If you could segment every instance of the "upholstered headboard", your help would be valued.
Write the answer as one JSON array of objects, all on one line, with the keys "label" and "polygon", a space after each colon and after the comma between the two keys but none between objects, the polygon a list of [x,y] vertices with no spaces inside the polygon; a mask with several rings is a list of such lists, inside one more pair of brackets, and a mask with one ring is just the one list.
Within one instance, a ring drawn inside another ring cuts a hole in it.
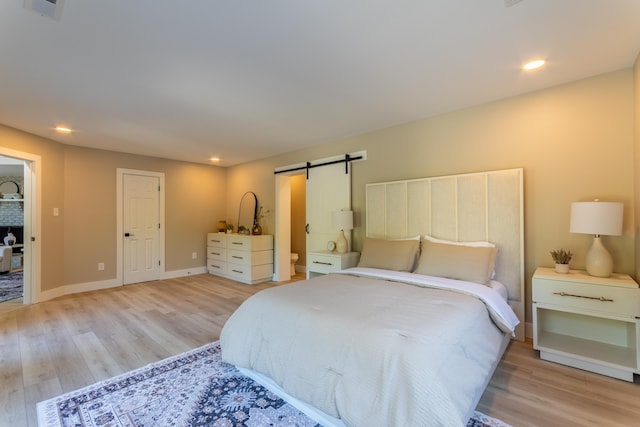
[{"label": "upholstered headboard", "polygon": [[438,238],[456,241],[488,241],[496,244],[499,250],[496,263],[496,279],[507,287],[509,295],[509,303],[521,322],[516,331],[516,338],[524,340],[524,307],[525,303],[524,276],[523,182],[523,169],[514,169],[367,184],[366,187],[366,236],[380,238],[401,238],[427,234]]}]

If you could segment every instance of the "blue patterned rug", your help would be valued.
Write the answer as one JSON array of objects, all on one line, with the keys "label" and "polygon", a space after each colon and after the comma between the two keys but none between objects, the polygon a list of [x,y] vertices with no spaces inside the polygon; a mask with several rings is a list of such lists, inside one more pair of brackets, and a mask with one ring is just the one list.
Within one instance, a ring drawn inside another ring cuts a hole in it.
[{"label": "blue patterned rug", "polygon": [[[181,426],[250,427],[279,426],[322,427],[318,423],[267,389],[242,374],[234,366],[221,361],[219,343],[215,342],[197,349],[158,362],[113,378],[40,403],[37,408],[39,425],[50,427],[72,426],[77,427],[106,427]],[[509,427],[498,420],[476,413],[466,427]]]},{"label": "blue patterned rug", "polygon": [[8,273],[4,274],[0,274],[0,302],[12,300],[23,296],[23,271]]}]

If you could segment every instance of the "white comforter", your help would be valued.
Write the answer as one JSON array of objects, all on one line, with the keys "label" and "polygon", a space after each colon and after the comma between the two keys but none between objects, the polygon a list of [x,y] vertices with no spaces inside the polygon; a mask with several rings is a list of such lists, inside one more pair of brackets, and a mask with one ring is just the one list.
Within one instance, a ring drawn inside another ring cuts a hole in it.
[{"label": "white comforter", "polygon": [[512,318],[505,320],[498,312],[505,308],[487,310],[487,302],[470,295],[468,289],[456,291],[429,287],[419,278],[413,284],[397,283],[385,273],[385,279],[373,278],[377,271],[369,269],[351,269],[348,274],[333,274],[262,291],[246,300],[230,318],[221,332],[222,358],[237,366],[261,372],[271,378],[289,394],[343,421],[348,426],[461,426],[466,423],[475,400],[500,353],[504,333],[492,319],[501,318],[499,325],[510,334],[509,325],[516,327]]}]

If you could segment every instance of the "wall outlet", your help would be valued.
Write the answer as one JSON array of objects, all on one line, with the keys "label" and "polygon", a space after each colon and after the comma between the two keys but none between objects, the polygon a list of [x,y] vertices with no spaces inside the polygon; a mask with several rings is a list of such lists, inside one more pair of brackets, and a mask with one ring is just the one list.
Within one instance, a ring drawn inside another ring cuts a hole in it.
[{"label": "wall outlet", "polygon": [[99,262],[101,263],[98,263],[98,269],[99,271],[103,271],[105,268],[105,264],[103,262]]},{"label": "wall outlet", "polygon": [[193,260],[197,259],[197,252],[192,252],[192,259],[195,259]]}]

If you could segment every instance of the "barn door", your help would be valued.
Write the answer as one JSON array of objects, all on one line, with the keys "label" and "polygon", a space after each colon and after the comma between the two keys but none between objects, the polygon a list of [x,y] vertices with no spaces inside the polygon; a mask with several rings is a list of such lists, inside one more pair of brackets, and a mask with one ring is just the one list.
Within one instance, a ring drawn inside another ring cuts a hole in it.
[{"label": "barn door", "polygon": [[[351,210],[351,167],[345,167],[345,163],[336,163],[338,164],[325,165],[309,169],[306,187],[306,208],[307,228],[306,249],[307,253],[327,250],[327,244],[330,240],[335,242],[339,234],[339,230],[333,229],[332,216],[333,211]],[[345,232],[350,248],[351,242],[350,232]]]}]

